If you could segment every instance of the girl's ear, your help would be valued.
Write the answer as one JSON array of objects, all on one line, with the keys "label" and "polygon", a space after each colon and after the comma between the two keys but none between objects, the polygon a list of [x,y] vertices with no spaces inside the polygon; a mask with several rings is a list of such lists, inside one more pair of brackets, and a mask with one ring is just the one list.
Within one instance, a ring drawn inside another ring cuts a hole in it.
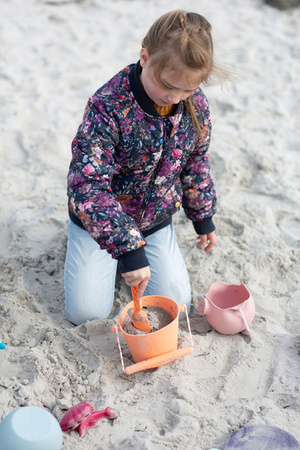
[{"label": "girl's ear", "polygon": [[140,52],[140,64],[142,68],[146,65],[150,57],[150,55],[147,49],[143,47]]}]

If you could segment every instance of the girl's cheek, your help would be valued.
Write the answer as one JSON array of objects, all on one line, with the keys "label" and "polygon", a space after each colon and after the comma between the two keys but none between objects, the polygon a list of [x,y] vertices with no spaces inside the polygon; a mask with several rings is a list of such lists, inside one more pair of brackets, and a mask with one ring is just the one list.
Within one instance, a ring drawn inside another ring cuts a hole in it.
[{"label": "girl's cheek", "polygon": [[192,93],[184,93],[182,99],[182,100],[186,100],[191,94]]}]

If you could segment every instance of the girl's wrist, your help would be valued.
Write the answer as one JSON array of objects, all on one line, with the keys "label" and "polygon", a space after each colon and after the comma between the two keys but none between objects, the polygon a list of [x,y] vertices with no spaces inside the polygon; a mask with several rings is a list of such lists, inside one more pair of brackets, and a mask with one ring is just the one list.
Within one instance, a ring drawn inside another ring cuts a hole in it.
[{"label": "girl's wrist", "polygon": [[211,217],[207,218],[206,218],[200,221],[193,221],[193,225],[195,230],[198,235],[206,235],[214,231],[215,231],[215,226],[213,222],[213,218]]}]

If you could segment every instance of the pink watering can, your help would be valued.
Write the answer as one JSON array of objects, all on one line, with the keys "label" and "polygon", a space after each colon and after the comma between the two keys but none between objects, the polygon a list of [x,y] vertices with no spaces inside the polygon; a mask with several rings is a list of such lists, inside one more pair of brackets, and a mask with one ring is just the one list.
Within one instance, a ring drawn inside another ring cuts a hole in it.
[{"label": "pink watering can", "polygon": [[200,298],[198,306],[199,313],[206,316],[208,322],[217,332],[224,334],[233,334],[241,332],[248,335],[250,334],[250,326],[254,317],[255,309],[253,298],[244,284],[238,285],[231,285],[221,282],[214,282],[211,286],[206,296]]}]

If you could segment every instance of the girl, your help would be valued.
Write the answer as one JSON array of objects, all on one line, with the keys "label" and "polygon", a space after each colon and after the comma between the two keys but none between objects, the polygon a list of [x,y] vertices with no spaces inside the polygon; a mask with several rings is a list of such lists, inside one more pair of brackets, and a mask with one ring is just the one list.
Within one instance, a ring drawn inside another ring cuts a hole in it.
[{"label": "girl", "polygon": [[185,304],[189,312],[191,301],[191,293],[189,279],[183,258],[177,244],[171,217],[182,205],[198,236],[198,243],[208,252],[214,247],[216,239],[212,217],[215,212],[216,195],[209,169],[208,155],[211,127],[209,108],[206,97],[198,85],[208,80],[215,70],[211,27],[207,20],[199,14],[176,10],[162,16],[151,27],[143,41],[139,61],[126,67],[99,89],[89,100],[80,126],[72,144],[72,157],[68,177],[69,217],[69,233],[65,269],[65,290],[66,312],[68,320],[77,325],[95,318],[106,319],[112,310],[117,265],[128,286],[138,286],[138,299],[145,295],[163,295]]}]

